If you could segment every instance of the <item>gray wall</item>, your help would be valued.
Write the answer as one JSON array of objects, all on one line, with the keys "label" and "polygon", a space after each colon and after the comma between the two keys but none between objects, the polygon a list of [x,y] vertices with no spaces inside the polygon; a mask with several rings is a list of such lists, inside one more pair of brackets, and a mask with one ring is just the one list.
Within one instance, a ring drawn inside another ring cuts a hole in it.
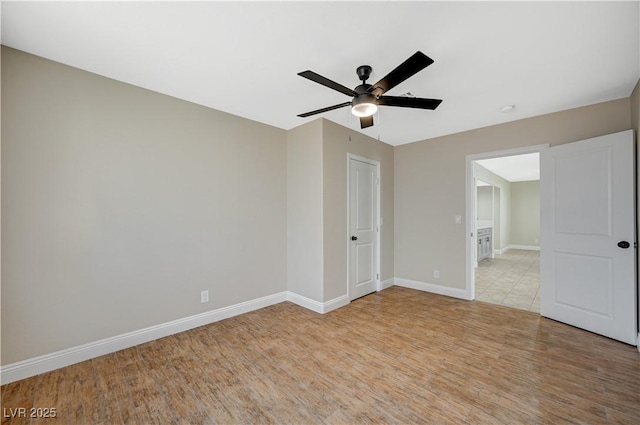
[{"label": "gray wall", "polygon": [[476,186],[476,217],[477,221],[485,221],[493,219],[493,186]]},{"label": "gray wall", "polygon": [[348,287],[347,250],[348,243],[347,214],[348,209],[347,186],[348,153],[379,161],[381,170],[381,215],[386,223],[381,228],[381,280],[394,278],[393,239],[393,174],[393,147],[322,118],[289,131],[287,138],[288,150],[287,164],[288,170],[288,238],[288,287],[290,291],[319,302],[326,302],[347,294]]},{"label": "gray wall", "polygon": [[630,129],[630,98],[617,100],[512,122],[395,147],[395,230],[395,277],[430,283],[433,269],[440,269],[440,284],[454,288],[464,289],[466,285],[466,262],[465,257],[466,229],[464,225],[455,225],[454,215],[465,215],[465,160],[468,155],[542,144],[557,145]]},{"label": "gray wall", "polygon": [[316,120],[289,131],[287,135],[287,280],[288,290],[305,297],[318,301],[323,301],[323,195],[322,120]]},{"label": "gray wall", "polygon": [[[286,135],[285,131],[118,82],[11,49],[2,47],[2,346],[2,364],[6,364],[286,290]],[[210,303],[200,304],[200,291],[210,289]]]},{"label": "gray wall", "polygon": [[539,246],[540,222],[540,185],[539,181],[527,181],[523,182],[511,182],[511,219],[510,244],[522,246]]},{"label": "gray wall", "polygon": [[[3,47],[2,76],[3,95],[2,162],[2,266],[2,363],[7,364],[287,290],[323,303],[347,293],[346,213],[347,152],[367,157],[381,162],[381,204],[384,221],[381,231],[381,279],[394,277],[393,150],[391,146],[323,119],[286,131],[172,98]],[[209,289],[211,302],[200,304],[200,290]]]},{"label": "gray wall", "polygon": [[511,215],[511,183],[475,162],[474,165],[474,176],[479,179],[489,183],[500,190],[494,192],[498,192],[499,212],[499,219],[497,227],[494,220],[493,237],[493,250],[501,250],[508,247],[510,243]]},{"label": "gray wall", "polygon": [[[474,163],[474,174],[477,178],[493,185],[492,187],[485,186],[477,187],[477,214],[478,220],[491,220],[494,209],[498,208],[500,214],[499,227],[494,224],[493,234],[494,238],[494,250],[501,250],[512,245],[525,246],[539,246],[540,208],[539,181],[515,182],[510,182],[496,175],[477,163]],[[496,197],[493,204],[491,203],[492,197]]]},{"label": "gray wall", "polygon": [[327,120],[323,119],[323,144],[324,256],[324,302],[347,293],[348,272],[347,267],[347,239],[348,235],[347,222],[348,201],[347,196],[347,160],[349,152],[380,162],[381,182],[381,215],[384,223],[381,227],[381,280],[389,279],[394,277],[394,150],[391,146]]},{"label": "gray wall", "polygon": [[502,250],[502,223],[506,220],[502,217],[504,216],[503,208],[501,207],[503,200],[502,191],[500,187],[494,185],[493,190],[493,201],[494,205],[493,212],[493,221],[492,238],[493,250]]}]

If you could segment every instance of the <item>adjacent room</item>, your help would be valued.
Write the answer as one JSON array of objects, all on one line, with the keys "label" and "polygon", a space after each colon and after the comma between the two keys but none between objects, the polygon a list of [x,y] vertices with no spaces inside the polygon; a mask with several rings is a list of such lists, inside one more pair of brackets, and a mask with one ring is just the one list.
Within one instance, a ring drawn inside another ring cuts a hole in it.
[{"label": "adjacent room", "polygon": [[[353,424],[358,423],[503,424],[546,423],[623,424],[640,422],[640,361],[638,322],[636,161],[640,113],[640,2],[389,2],[59,2],[1,1],[1,10],[1,386],[2,424],[186,424],[225,423]],[[513,176],[529,168],[521,163],[508,172],[492,163],[508,157],[536,158],[535,175]]]},{"label": "adjacent room", "polygon": [[540,309],[539,291],[540,287],[539,245],[540,231],[540,177],[539,152],[501,157],[476,161],[474,165],[476,184],[475,210],[476,214],[476,232],[478,244],[475,266],[475,300],[503,305],[539,313]]}]

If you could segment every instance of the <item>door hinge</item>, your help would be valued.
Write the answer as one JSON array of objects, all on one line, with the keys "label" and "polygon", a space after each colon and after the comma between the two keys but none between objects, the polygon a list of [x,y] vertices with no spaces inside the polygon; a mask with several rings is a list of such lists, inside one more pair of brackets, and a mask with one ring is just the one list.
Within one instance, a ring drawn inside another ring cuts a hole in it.
[{"label": "door hinge", "polygon": [[376,277],[376,279],[379,280],[379,275],[377,272]]}]

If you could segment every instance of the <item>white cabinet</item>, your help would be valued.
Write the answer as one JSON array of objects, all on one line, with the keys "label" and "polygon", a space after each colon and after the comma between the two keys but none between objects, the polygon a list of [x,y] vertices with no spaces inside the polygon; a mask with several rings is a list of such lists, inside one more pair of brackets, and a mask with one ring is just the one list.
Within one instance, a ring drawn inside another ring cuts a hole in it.
[{"label": "white cabinet", "polygon": [[480,261],[486,258],[490,258],[492,251],[492,230],[490,227],[488,228],[477,229],[477,261]]}]

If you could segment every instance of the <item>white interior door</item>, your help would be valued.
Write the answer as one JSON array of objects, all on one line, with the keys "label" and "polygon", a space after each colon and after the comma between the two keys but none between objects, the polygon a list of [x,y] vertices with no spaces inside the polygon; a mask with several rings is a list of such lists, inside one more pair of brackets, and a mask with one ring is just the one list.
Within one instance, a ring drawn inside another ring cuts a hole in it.
[{"label": "white interior door", "polygon": [[632,131],[623,132],[550,148],[541,152],[541,315],[636,346],[636,297],[635,258],[634,152]]},{"label": "white interior door", "polygon": [[349,285],[349,295],[351,300],[361,297],[377,290],[378,274],[378,183],[378,165],[351,157],[349,161]]}]

